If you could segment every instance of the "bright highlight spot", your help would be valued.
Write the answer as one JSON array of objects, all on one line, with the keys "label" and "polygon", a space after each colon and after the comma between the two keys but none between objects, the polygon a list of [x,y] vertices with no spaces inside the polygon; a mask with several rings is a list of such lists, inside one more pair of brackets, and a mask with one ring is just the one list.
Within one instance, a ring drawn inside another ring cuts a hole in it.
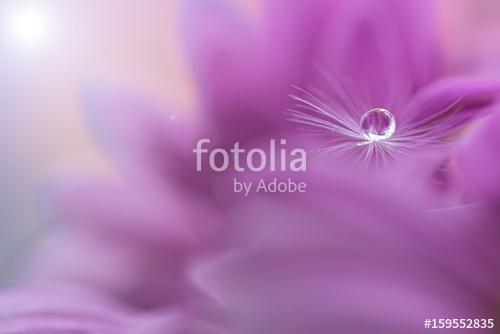
[{"label": "bright highlight spot", "polygon": [[11,42],[19,47],[28,48],[30,49],[42,47],[46,45],[50,42],[53,32],[52,25],[52,21],[47,9],[39,5],[31,4],[26,4],[26,5],[12,8],[10,13],[7,13],[6,19],[7,27],[7,35]]}]

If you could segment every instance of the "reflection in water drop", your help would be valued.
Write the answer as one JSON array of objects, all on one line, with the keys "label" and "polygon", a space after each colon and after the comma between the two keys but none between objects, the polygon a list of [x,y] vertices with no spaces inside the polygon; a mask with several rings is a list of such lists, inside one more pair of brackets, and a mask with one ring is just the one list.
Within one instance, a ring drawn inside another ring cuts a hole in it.
[{"label": "reflection in water drop", "polygon": [[396,122],[394,117],[388,110],[381,108],[375,108],[366,112],[362,117],[360,123],[360,127],[363,134],[368,140],[373,141],[379,141],[387,139],[391,137],[394,133],[396,129]]}]

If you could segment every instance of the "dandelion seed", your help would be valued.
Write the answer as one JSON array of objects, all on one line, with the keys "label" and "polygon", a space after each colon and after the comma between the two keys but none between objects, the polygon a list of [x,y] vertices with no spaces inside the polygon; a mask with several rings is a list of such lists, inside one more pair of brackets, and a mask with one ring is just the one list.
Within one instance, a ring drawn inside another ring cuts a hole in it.
[{"label": "dandelion seed", "polygon": [[317,89],[313,88],[307,90],[299,87],[294,87],[298,93],[289,95],[295,103],[293,108],[287,109],[291,116],[290,121],[303,125],[302,130],[312,132],[326,139],[316,151],[329,156],[332,159],[346,160],[364,168],[375,166],[383,166],[395,162],[403,156],[413,154],[417,151],[442,147],[457,139],[457,134],[462,127],[469,123],[472,118],[463,97],[459,98],[442,110],[420,120],[405,115],[407,106],[396,108],[395,112],[387,106],[372,106],[368,103],[362,90],[346,81],[337,80],[333,76],[323,73],[333,91],[330,95]]}]

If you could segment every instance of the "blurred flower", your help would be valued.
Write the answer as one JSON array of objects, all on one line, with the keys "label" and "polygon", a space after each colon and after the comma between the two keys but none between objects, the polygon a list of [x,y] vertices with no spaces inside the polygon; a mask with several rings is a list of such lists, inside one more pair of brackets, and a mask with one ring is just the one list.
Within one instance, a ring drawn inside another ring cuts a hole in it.
[{"label": "blurred flower", "polygon": [[500,273],[498,258],[500,230],[484,221],[477,221],[463,214],[453,219],[446,215],[431,216],[419,209],[417,200],[405,200],[400,196],[365,180],[363,185],[348,177],[341,178],[324,183],[324,176],[310,182],[313,189],[314,200],[299,198],[285,200],[260,196],[241,202],[232,209],[231,224],[244,230],[240,233],[234,233],[227,250],[204,262],[193,273],[194,278],[213,298],[220,311],[230,319],[229,331],[233,333],[293,334],[306,333],[422,333],[423,320],[431,316],[454,318],[464,314],[479,318],[494,318],[499,298],[498,282]]},{"label": "blurred flower", "polygon": [[[255,18],[255,27],[234,12],[228,1],[189,1],[187,22],[188,38],[195,75],[200,86],[202,119],[194,124],[169,116],[151,101],[115,91],[90,91],[86,96],[86,109],[98,142],[115,161],[119,174],[115,181],[77,176],[54,187],[54,220],[66,222],[57,226],[28,269],[30,280],[25,284],[53,284],[91,291],[140,315],[145,334],[196,330],[219,333],[291,333],[420,332],[427,314],[445,317],[468,315],[490,316],[498,299],[497,227],[471,224],[476,217],[472,211],[431,212],[432,198],[417,196],[415,180],[394,172],[392,182],[336,168],[336,164],[318,159],[302,177],[311,184],[306,194],[258,194],[249,200],[231,192],[232,173],[196,172],[192,149],[196,139],[209,136],[218,147],[228,147],[236,141],[259,146],[271,137],[304,143],[284,116],[292,83],[306,95],[295,99],[316,113],[319,102],[335,109],[335,113],[320,113],[331,121],[329,125],[301,114],[302,118],[340,131],[345,135],[353,130],[331,122],[332,117],[344,120],[347,114],[357,116],[349,121],[370,145],[379,145],[392,160],[395,138],[406,142],[395,149],[412,153],[414,149],[448,141],[493,103],[498,86],[491,83],[461,79],[440,81],[443,71],[434,35],[429,1],[363,0],[264,1],[264,14]],[[288,173],[264,174],[241,173],[242,179],[289,177]],[[436,168],[435,160],[428,164],[411,155],[425,172]],[[404,193],[394,186],[406,182]],[[478,247],[473,240],[485,241]],[[341,142],[358,147],[356,142]],[[449,156],[439,155],[440,162]]]}]

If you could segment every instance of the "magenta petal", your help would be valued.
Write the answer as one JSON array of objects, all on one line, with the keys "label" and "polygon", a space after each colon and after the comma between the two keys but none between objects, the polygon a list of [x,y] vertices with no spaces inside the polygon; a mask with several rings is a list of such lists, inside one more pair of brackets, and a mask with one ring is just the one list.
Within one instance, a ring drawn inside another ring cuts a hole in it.
[{"label": "magenta petal", "polygon": [[47,284],[68,285],[95,290],[120,302],[135,310],[146,310],[172,304],[188,302],[195,293],[185,275],[185,269],[188,258],[186,252],[181,252],[176,249],[159,248],[152,245],[141,244],[120,237],[112,238],[108,235],[91,234],[76,228],[71,231],[55,234],[45,242],[31,261],[31,267],[29,272],[30,280],[38,284]]},{"label": "magenta petal", "polygon": [[316,171],[310,180],[308,197],[292,196],[282,197],[254,196],[232,207],[232,226],[239,226],[242,232],[233,234],[229,248],[212,262],[202,263],[200,268],[194,271],[194,278],[231,318],[232,333],[296,334],[309,333],[422,333],[422,320],[429,314],[441,314],[445,317],[455,314],[487,314],[495,299],[487,294],[495,291],[498,274],[497,268],[492,269],[491,262],[484,260],[486,254],[494,260],[496,253],[489,250],[483,254],[478,254],[476,245],[467,243],[462,233],[464,225],[431,219],[413,206],[420,204],[406,197],[407,193],[392,194],[390,185],[382,187],[372,180],[337,178],[330,173],[322,176]]},{"label": "magenta petal", "polygon": [[[205,315],[191,310],[177,310],[174,308],[169,308],[165,310],[160,310],[142,317],[138,323],[139,334],[164,334],[162,333],[183,334],[197,333],[204,334],[230,334],[215,322],[206,319]],[[130,334],[135,334],[135,332],[131,332]]]},{"label": "magenta petal", "polygon": [[338,5],[338,1],[320,0],[312,0],[308,1],[298,0],[265,0],[263,9],[264,13],[266,38],[269,42],[267,54],[273,54],[275,50],[280,50],[279,58],[290,67],[289,70],[295,71],[305,76],[304,71],[311,67],[316,49],[318,44],[324,36],[326,24],[331,17],[334,10]]},{"label": "magenta petal", "polygon": [[[58,189],[54,192],[55,214],[57,218],[68,223],[77,224],[90,230],[98,230],[101,235],[119,239],[123,238],[140,243],[148,244],[152,247],[163,247],[173,249],[191,249],[201,242],[205,233],[213,226],[215,215],[207,205],[193,197],[184,197],[180,194],[176,196],[167,189],[160,191],[137,184],[133,187],[111,184],[83,178],[75,181],[67,181]],[[197,210],[193,211],[191,206],[196,206]]]},{"label": "magenta petal", "polygon": [[279,76],[272,80],[287,79],[289,86],[294,85],[303,86],[307,84],[311,76],[311,71],[315,71],[314,64],[318,46],[325,38],[326,28],[334,10],[338,5],[338,1],[320,0],[305,1],[301,0],[265,0],[263,8],[263,30],[265,34],[262,38],[266,40],[266,47],[263,51],[267,58],[273,58],[274,68],[280,71]]},{"label": "magenta petal", "polygon": [[167,188],[162,191],[135,183],[133,187],[111,184],[82,178],[72,182],[66,181],[55,193],[55,219],[65,224],[59,226],[60,230],[66,232],[48,240],[42,252],[38,252],[35,259],[36,268],[32,277],[45,278],[51,281],[74,281],[97,287],[135,307],[144,308],[167,304],[184,299],[193,292],[184,275],[185,265],[203,250],[209,248],[219,226],[218,213],[205,202],[193,196],[183,196],[179,191],[175,197]]},{"label": "magenta petal", "polygon": [[277,127],[282,128],[290,125],[285,120],[284,112],[288,102],[288,95],[291,89],[292,79],[298,70],[289,65],[288,58],[293,59],[276,44],[270,45],[268,37],[262,35],[263,31],[252,28],[249,18],[236,9],[233,2],[217,0],[188,2],[186,25],[189,44],[188,49],[193,65],[202,101],[202,106],[209,121],[213,122],[222,135],[222,140],[232,143],[237,138],[242,140],[267,133]]},{"label": "magenta petal", "polygon": [[457,127],[465,124],[468,121],[482,115],[485,108],[492,105],[500,96],[500,81],[473,79],[449,79],[436,82],[421,90],[412,100],[406,110],[400,114],[400,120],[407,124],[423,123],[430,121],[437,123],[441,123],[443,127],[447,127],[451,121]]},{"label": "magenta petal", "polygon": [[336,9],[330,20],[328,30],[317,53],[316,62],[319,68],[338,78],[349,78],[372,107],[382,107],[391,108],[400,103],[414,91],[434,78],[439,74],[439,60],[433,28],[433,14],[434,10],[432,1],[427,1],[363,0],[347,1],[337,1]]},{"label": "magenta petal", "polygon": [[[256,107],[260,102],[255,98],[260,95],[260,83],[264,60],[258,50],[256,36],[251,30],[242,13],[238,13],[234,7],[227,1],[192,1],[188,3],[186,26],[189,44],[189,50],[198,83],[203,105],[210,120],[230,137],[235,135],[234,130],[245,136],[241,131],[252,132],[262,130],[270,125],[263,122],[259,123],[258,116],[254,114]],[[247,124],[239,127],[238,124]]]},{"label": "magenta petal", "polygon": [[459,149],[458,156],[458,165],[461,170],[461,174],[463,184],[468,194],[468,200],[474,202],[484,202],[495,207],[497,211],[494,215],[493,221],[498,222],[498,210],[500,207],[500,157],[499,153],[500,141],[500,113],[496,112],[491,118],[486,118],[479,128],[475,129],[473,133],[464,143]]},{"label": "magenta petal", "polygon": [[118,166],[134,178],[146,178],[150,181],[164,182],[167,174],[171,172],[180,178],[185,172],[185,165],[190,157],[192,142],[195,135],[196,124],[188,124],[175,114],[169,115],[168,111],[160,105],[138,95],[117,90],[92,89],[85,96],[86,115],[97,142],[106,150],[108,154],[118,162]]},{"label": "magenta petal", "polygon": [[59,290],[33,288],[35,289],[23,289],[9,290],[0,294],[0,330],[2,334],[92,334],[96,333],[109,334],[122,334],[127,333],[130,323],[130,313],[120,306],[93,295],[88,291],[81,293],[66,293]]}]

